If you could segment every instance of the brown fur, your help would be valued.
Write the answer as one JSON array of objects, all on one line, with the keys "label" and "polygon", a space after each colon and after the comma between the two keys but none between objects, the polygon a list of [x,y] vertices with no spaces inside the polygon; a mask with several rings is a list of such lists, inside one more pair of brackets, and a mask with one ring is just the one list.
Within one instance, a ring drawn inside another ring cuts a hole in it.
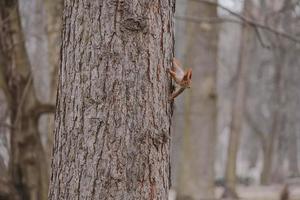
[{"label": "brown fur", "polygon": [[[173,64],[173,65],[171,69],[169,69],[169,72],[171,76],[174,80],[180,87],[180,88],[173,92],[169,98],[170,102],[171,101],[183,92],[186,88],[190,88],[191,84],[192,73],[192,69],[187,69],[185,73],[182,68],[180,66],[175,58],[174,57]],[[183,73],[183,77],[182,75]]]}]

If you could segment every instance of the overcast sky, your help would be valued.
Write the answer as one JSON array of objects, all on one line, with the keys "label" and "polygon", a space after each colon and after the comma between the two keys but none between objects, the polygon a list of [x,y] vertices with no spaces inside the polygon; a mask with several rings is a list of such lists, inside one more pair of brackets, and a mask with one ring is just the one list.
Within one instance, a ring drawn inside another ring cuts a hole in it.
[{"label": "overcast sky", "polygon": [[[239,12],[241,10],[242,6],[242,4],[243,0],[219,0],[218,2],[224,6],[225,6],[230,9],[234,11]],[[219,9],[220,14],[223,14],[224,11]]]}]

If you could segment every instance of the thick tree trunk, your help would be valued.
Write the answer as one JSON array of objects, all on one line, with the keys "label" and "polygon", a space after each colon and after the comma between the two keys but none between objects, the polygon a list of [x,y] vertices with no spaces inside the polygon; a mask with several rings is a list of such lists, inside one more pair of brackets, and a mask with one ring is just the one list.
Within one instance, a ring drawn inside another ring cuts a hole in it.
[{"label": "thick tree trunk", "polygon": [[170,93],[170,80],[167,70],[171,65],[173,54],[173,26],[174,0],[168,1],[127,0],[119,1],[96,1],[92,0],[84,1],[66,1],[64,7],[63,33],[61,61],[58,91],[56,119],[56,127],[53,152],[52,173],[49,196],[49,200],[68,199],[143,199],[147,200],[156,199],[167,200],[170,174],[169,167],[170,128],[171,104],[167,101]]},{"label": "thick tree trunk", "polygon": [[[217,27],[210,24],[202,23],[203,24],[188,23],[186,26],[186,55],[184,59],[184,65],[192,68],[194,79],[192,83],[192,88],[188,92],[183,106],[184,114],[184,124],[183,143],[178,187],[178,199],[209,199],[214,198],[214,172],[216,125],[216,79],[218,40],[218,34]],[[196,2],[188,2],[186,15],[201,18],[213,18],[217,17],[217,8],[213,5]]]},{"label": "thick tree trunk", "polygon": [[9,169],[11,174],[11,179],[19,196],[23,199],[34,200],[42,200],[47,198],[47,167],[45,164],[45,158],[37,125],[37,121],[41,113],[45,111],[45,107],[41,107],[36,97],[30,70],[30,66],[27,55],[19,19],[18,4],[17,0],[5,0],[0,3],[1,22],[2,30],[0,33],[0,44],[1,70],[5,76],[4,81],[6,83],[1,86],[6,92],[6,97],[10,111],[10,122],[12,123],[11,136],[11,149]]}]

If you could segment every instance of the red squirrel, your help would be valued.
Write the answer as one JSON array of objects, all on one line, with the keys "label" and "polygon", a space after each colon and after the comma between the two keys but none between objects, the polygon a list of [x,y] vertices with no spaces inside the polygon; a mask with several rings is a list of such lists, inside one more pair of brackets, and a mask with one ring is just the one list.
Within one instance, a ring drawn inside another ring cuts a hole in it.
[{"label": "red squirrel", "polygon": [[179,86],[179,88],[173,92],[169,98],[169,101],[171,101],[183,92],[186,88],[190,88],[191,87],[192,69],[190,68],[185,71],[181,68],[179,63],[174,57],[173,61],[173,65],[169,71],[170,75]]}]

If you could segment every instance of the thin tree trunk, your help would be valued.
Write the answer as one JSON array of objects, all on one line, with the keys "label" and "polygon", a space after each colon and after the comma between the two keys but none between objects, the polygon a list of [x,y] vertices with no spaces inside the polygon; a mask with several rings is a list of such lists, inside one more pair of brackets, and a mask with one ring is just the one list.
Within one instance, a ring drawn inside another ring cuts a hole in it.
[{"label": "thin tree trunk", "polygon": [[[236,188],[237,180],[236,175],[237,171],[236,168],[236,164],[241,134],[244,115],[245,104],[246,96],[246,87],[247,61],[246,63],[248,53],[247,49],[247,45],[250,37],[251,27],[243,23],[242,30],[240,40],[240,52],[237,70],[237,86],[235,96],[232,105],[232,117],[230,127],[229,141],[228,145],[227,154],[227,159],[225,175],[226,181],[226,189],[223,195],[225,197],[229,196],[235,198],[237,197]],[[250,1],[246,1],[244,5],[244,13],[247,14],[246,11],[251,5]]]},{"label": "thin tree trunk", "polygon": [[[283,50],[276,45],[274,52],[274,57],[275,61],[274,68],[275,73],[274,76],[274,87],[273,100],[274,98],[273,106],[272,123],[270,135],[268,141],[269,141],[267,154],[266,154],[268,162],[266,166],[263,166],[263,170],[261,176],[261,184],[270,184],[271,179],[276,180],[282,179],[279,174],[283,174],[281,169],[282,165],[282,161],[278,163],[276,167],[273,165],[274,159],[274,155],[276,148],[275,144],[280,142],[280,136],[283,136],[283,127],[285,123],[286,118],[284,114],[283,108],[285,107],[284,102],[284,98],[285,92],[284,94],[285,83],[284,74],[286,69],[285,62],[286,58],[283,53]],[[281,157],[279,160],[283,160],[281,155],[277,155]],[[277,153],[282,154],[282,151]],[[272,178],[272,172],[274,176]]]},{"label": "thin tree trunk", "polygon": [[[61,41],[61,37],[62,19],[61,17],[63,13],[63,0],[45,0],[44,3],[47,15],[47,28],[48,50],[48,55],[49,65],[51,70],[50,75],[50,102],[55,104],[56,98],[56,94],[58,78],[59,60]],[[49,127],[46,149],[47,159],[50,160],[52,153],[53,142],[54,122],[54,115],[50,115],[48,123]],[[50,168],[50,161],[48,165]]]},{"label": "thin tree trunk", "polygon": [[[207,199],[214,198],[214,172],[216,125],[216,79],[218,39],[218,32],[217,27],[204,23],[201,24],[187,23],[185,37],[187,41],[184,64],[193,69],[193,75],[195,78],[192,83],[192,88],[188,91],[184,104],[184,119],[185,126],[183,134],[183,144],[178,187],[178,199]],[[186,15],[208,18],[210,17],[214,18],[217,17],[217,10],[216,6],[194,2],[188,2]]]},{"label": "thin tree trunk", "polygon": [[292,176],[299,176],[299,172],[298,157],[298,142],[297,133],[295,129],[295,124],[290,125],[293,127],[291,131],[288,133],[290,134],[289,137],[288,153],[289,161],[289,170]]},{"label": "thin tree trunk", "polygon": [[168,195],[170,172],[169,154],[171,105],[167,100],[170,93],[170,78],[166,70],[171,66],[173,55],[173,28],[174,0],[168,1],[127,0],[121,1],[70,1],[66,0],[64,6],[63,32],[61,62],[59,80],[53,154],[52,173],[49,196],[50,200],[65,199],[121,199],[141,199],[150,200],[159,199],[166,200]]},{"label": "thin tree trunk", "polygon": [[266,185],[270,183],[273,166],[274,148],[275,143],[277,139],[278,133],[279,135],[280,123],[280,118],[278,108],[274,108],[276,109],[273,115],[273,119],[271,130],[269,134],[268,133],[268,138],[266,141],[266,147],[263,152],[263,167],[260,178],[260,182],[262,185]]},{"label": "thin tree trunk", "polygon": [[266,185],[270,182],[270,178],[272,166],[273,158],[274,146],[275,138],[275,134],[272,133],[274,132],[270,132],[268,139],[266,143],[266,147],[264,148],[263,155],[263,167],[260,178],[260,182],[262,185]]}]

